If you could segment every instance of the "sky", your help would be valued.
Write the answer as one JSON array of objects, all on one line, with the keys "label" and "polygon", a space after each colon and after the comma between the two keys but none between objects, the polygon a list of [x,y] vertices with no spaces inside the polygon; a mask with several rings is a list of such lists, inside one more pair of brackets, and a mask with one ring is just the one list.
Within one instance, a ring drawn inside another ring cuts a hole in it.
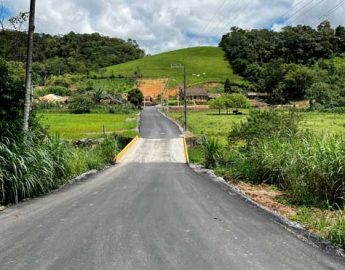
[{"label": "sky", "polygon": [[[173,0],[43,0],[36,0],[37,6],[36,31],[53,34],[63,34],[73,31],[77,33],[87,33],[98,32],[104,35],[126,39],[135,39],[146,52],[153,54],[188,47],[208,45],[217,45],[223,34],[229,31],[230,27],[235,26],[247,29],[258,28],[265,28],[279,31],[283,27],[287,25],[306,24],[316,27],[324,18],[330,20],[333,26],[345,25],[345,0]],[[29,0],[0,0],[3,4],[6,16],[12,16],[22,11],[29,11]]]}]

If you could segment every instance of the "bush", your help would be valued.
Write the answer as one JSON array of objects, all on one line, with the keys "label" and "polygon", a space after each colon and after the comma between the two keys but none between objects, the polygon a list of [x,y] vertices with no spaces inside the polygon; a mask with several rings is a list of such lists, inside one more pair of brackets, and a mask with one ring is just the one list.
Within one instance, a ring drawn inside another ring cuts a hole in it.
[{"label": "bush", "polygon": [[254,141],[260,140],[264,138],[274,137],[279,137],[290,138],[297,134],[298,130],[298,125],[301,119],[299,115],[296,111],[292,110],[288,112],[273,110],[251,110],[247,122],[242,122],[241,124],[235,125],[229,135],[229,142],[232,143],[235,141],[242,140],[246,141],[248,145],[256,142]]},{"label": "bush", "polygon": [[78,96],[72,98],[70,105],[69,103],[69,109],[71,113],[78,114],[90,113],[92,108],[93,108],[94,104],[93,100],[88,96],[84,96],[86,95],[82,96]]},{"label": "bush", "polygon": [[108,112],[114,114],[128,114],[132,113],[137,109],[131,104],[120,104],[118,105],[109,106],[108,108]]},{"label": "bush", "polygon": [[221,148],[218,140],[214,138],[209,139],[205,136],[203,136],[202,139],[202,146],[204,157],[204,166],[209,169],[217,167],[221,154]]},{"label": "bush", "polygon": [[136,88],[131,90],[128,93],[128,101],[138,108],[140,107],[144,99],[143,93],[140,90]]}]

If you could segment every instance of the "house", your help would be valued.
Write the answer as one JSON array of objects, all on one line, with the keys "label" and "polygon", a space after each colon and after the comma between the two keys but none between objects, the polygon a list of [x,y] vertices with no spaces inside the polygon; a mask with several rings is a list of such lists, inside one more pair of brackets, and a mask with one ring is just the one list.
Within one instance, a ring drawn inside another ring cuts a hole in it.
[{"label": "house", "polygon": [[251,92],[247,93],[247,98],[252,99],[266,99],[270,96],[269,95],[268,93],[260,93],[254,92]]},{"label": "house", "polygon": [[[187,100],[194,101],[208,101],[209,99],[208,93],[205,89],[201,88],[187,88],[186,91],[186,96]],[[181,101],[183,99],[184,95],[183,89],[182,91],[181,89],[180,97]]]},{"label": "house", "polygon": [[53,94],[49,94],[45,96],[43,96],[38,98],[38,100],[42,102],[55,103],[65,104],[68,103],[69,99],[69,97],[67,96],[60,96]]},{"label": "house", "polygon": [[220,93],[209,93],[208,96],[209,100],[214,99],[216,99],[222,96]]}]

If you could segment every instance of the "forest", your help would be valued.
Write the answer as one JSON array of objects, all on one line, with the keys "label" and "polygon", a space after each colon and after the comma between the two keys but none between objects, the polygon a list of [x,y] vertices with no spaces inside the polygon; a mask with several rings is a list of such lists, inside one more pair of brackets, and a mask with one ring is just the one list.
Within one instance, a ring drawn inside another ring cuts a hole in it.
[{"label": "forest", "polygon": [[292,100],[309,99],[314,106],[332,107],[345,105],[345,82],[344,78],[345,72],[345,62],[344,58],[345,48],[345,29],[342,25],[334,29],[328,21],[324,21],[315,29],[309,26],[302,25],[285,27],[279,32],[265,29],[259,30],[246,30],[235,27],[231,28],[230,32],[224,35],[219,45],[225,52],[227,60],[231,63],[236,72],[245,77],[250,83],[251,89],[270,94],[270,104],[285,103]]},{"label": "forest", "polygon": [[[130,39],[126,41],[121,39],[103,36],[98,33],[88,34],[78,34],[71,32],[65,35],[54,35],[39,33],[35,34],[34,61],[33,67],[35,76],[35,83],[41,83],[52,75],[62,75],[66,73],[87,73],[94,70],[108,66],[123,63],[143,57],[145,53],[139,46],[135,40]],[[4,29],[0,31],[0,57],[8,61],[25,62],[27,33],[8,29]]]}]

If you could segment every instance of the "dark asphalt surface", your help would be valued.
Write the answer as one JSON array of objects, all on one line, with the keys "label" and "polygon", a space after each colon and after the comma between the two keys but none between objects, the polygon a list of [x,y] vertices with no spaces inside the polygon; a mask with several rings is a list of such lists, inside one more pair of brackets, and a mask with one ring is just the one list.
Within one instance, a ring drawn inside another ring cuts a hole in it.
[{"label": "dark asphalt surface", "polygon": [[149,107],[144,109],[141,120],[140,129],[140,137],[148,139],[168,139],[179,138],[181,134],[176,124],[168,120],[159,113],[156,108],[151,108]]},{"label": "dark asphalt surface", "polygon": [[[224,190],[205,176],[198,175],[185,164],[168,162],[140,163],[133,161],[115,166],[86,181],[78,183],[59,192],[6,210],[0,214],[0,269],[23,270],[57,269],[117,269],[121,270],[132,269],[162,270],[179,269],[194,270],[229,269],[233,270],[240,269],[345,269],[344,261],[339,258],[332,257],[301,241],[277,224],[265,213],[250,205],[238,196]],[[153,138],[175,138],[179,137],[177,128],[152,108],[143,110],[143,119],[141,129],[142,137]]]}]

